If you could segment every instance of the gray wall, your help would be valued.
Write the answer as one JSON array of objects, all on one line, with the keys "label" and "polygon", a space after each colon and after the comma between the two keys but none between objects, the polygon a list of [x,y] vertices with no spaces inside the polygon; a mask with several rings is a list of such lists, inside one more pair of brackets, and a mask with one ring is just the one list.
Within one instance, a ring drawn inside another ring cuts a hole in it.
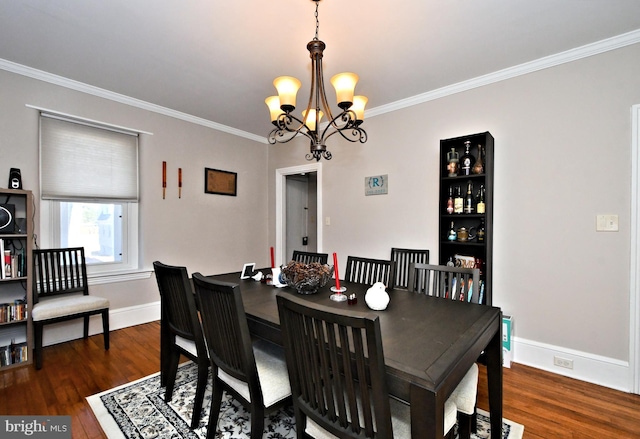
[{"label": "gray wall", "polygon": [[[628,367],[629,356],[631,156],[631,106],[640,102],[640,44],[630,46],[467,91],[364,120],[369,139],[365,145],[330,142],[333,159],[324,164],[323,215],[331,217],[331,226],[324,226],[323,252],[337,252],[343,261],[349,255],[388,258],[391,247],[427,247],[437,262],[438,149],[440,140],[489,130],[495,138],[494,304],[514,317],[515,359],[543,368],[616,387],[628,389],[629,377],[609,377],[604,375],[632,374]],[[274,146],[270,155],[270,176],[274,169],[305,163],[306,142]],[[389,174],[389,195],[363,196],[365,176]],[[595,232],[596,214],[619,214],[620,230],[616,233]],[[555,369],[550,354],[558,353],[575,361],[574,371]],[[273,243],[274,211],[270,211],[270,239]]]},{"label": "gray wall", "polygon": [[[72,90],[45,82],[0,70],[0,87],[3,91],[0,105],[0,186],[6,186],[10,167],[21,168],[24,188],[34,191],[35,199],[39,200],[38,157],[38,111],[25,105],[33,105],[89,119],[150,132],[154,135],[142,135],[140,143],[140,226],[142,268],[151,272],[153,261],[160,260],[166,263],[187,266],[189,272],[216,273],[240,270],[245,262],[267,263],[269,255],[267,236],[267,203],[265,195],[267,148],[259,143],[202,126]],[[152,276],[142,280],[94,285],[91,292],[110,298],[112,314],[124,309],[142,308],[159,301],[156,279]],[[231,197],[204,193],[204,167],[238,172],[238,197]],[[167,196],[162,200],[162,160],[167,162]],[[180,166],[183,170],[182,198],[178,199],[177,170]],[[74,335],[45,336],[45,343],[79,335],[77,329]],[[39,205],[36,203],[36,233],[39,233]],[[124,325],[116,316],[112,318],[113,328]]]}]

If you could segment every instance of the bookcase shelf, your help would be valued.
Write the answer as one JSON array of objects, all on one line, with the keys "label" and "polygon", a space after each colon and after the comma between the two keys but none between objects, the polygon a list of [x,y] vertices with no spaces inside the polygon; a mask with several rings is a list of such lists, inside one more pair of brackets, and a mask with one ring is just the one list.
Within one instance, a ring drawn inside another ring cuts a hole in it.
[{"label": "bookcase shelf", "polygon": [[[458,260],[471,259],[475,260],[481,272],[481,280],[484,284],[483,303],[492,305],[492,271],[493,261],[492,257],[493,239],[493,185],[494,163],[494,139],[489,132],[485,132],[447,139],[440,140],[440,171],[439,206],[439,264],[444,265],[458,256]],[[456,176],[450,176],[449,158],[448,154],[453,150],[460,159],[464,156],[466,149],[465,142],[469,142],[471,153],[477,157],[479,144],[483,152],[483,172],[466,174],[458,167]],[[469,183],[472,187],[472,194],[474,198],[474,213],[447,213],[450,190],[455,193],[456,188],[461,188],[464,197]],[[456,231],[463,227],[468,231],[473,228],[476,233],[481,224],[484,224],[484,238],[481,242],[477,237],[464,241],[459,241],[457,237],[453,240],[449,239],[452,221]],[[484,213],[477,213],[477,193],[482,185],[484,189]]]},{"label": "bookcase shelf", "polygon": [[5,205],[9,204],[14,206],[16,219],[22,219],[19,224],[27,230],[18,230],[16,220],[14,229],[6,229],[0,232],[1,247],[10,254],[8,261],[10,268],[6,269],[7,261],[3,253],[1,267],[5,276],[0,276],[0,370],[32,364],[33,332],[30,313],[32,306],[32,280],[30,263],[32,259],[33,233],[33,196],[31,191],[26,190],[0,189],[0,200]]}]

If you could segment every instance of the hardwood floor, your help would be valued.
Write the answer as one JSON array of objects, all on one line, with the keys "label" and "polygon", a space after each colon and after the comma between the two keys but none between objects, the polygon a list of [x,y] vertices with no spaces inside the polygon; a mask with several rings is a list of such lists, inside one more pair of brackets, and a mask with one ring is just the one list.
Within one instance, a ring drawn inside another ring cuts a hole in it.
[{"label": "hardwood floor", "polygon": [[[0,415],[71,415],[73,438],[105,438],[86,401],[85,397],[157,372],[159,368],[159,322],[154,322],[111,332],[111,350],[104,352],[101,335],[92,336],[86,341],[82,339],[45,348],[43,367],[39,372],[32,366],[0,372]],[[524,439],[581,438],[640,438],[640,395],[629,394],[590,384],[520,365],[514,364],[511,369],[504,369],[504,417],[525,425]],[[478,401],[479,408],[488,409],[485,369],[481,366]]]}]

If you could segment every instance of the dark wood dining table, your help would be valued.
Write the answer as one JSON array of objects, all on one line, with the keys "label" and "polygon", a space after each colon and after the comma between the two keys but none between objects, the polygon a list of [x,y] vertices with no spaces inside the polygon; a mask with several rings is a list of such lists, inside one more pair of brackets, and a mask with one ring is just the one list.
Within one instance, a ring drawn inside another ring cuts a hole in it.
[{"label": "dark wood dining table", "polygon": [[[411,404],[411,425],[412,439],[444,438],[444,403],[469,369],[483,352],[486,361],[492,439],[502,438],[502,314],[500,309],[495,307],[441,299],[398,289],[387,290],[391,299],[387,308],[381,311],[373,311],[366,305],[365,296],[368,285],[340,282],[347,287],[346,295],[357,294],[357,304],[349,305],[347,301],[337,302],[330,300],[332,281],[315,294],[303,295],[310,301],[339,309],[350,309],[372,312],[379,315],[389,391],[392,395]],[[279,288],[250,279],[240,279],[240,272],[209,276],[214,279],[239,284],[250,329],[253,335],[282,345],[276,294],[298,294],[292,287]]]}]

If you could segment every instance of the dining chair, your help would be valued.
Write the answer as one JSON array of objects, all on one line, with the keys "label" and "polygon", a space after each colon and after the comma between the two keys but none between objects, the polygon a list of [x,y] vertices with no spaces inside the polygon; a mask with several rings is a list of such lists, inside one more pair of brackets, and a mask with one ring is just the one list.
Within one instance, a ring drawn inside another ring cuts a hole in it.
[{"label": "dining chair", "polygon": [[[411,438],[410,406],[389,396],[387,384],[379,318],[376,314],[351,310],[340,311],[287,293],[278,292],[277,300],[292,393],[297,435],[299,439],[310,436],[318,439],[333,438]],[[444,434],[451,433],[456,417],[456,406],[449,399],[445,404]]]},{"label": "dining chair", "polygon": [[350,256],[348,256],[344,276],[344,280],[348,282],[372,285],[377,282],[382,282],[388,288],[394,288],[395,270],[396,265],[394,261],[388,260],[374,259]]},{"label": "dining chair", "polygon": [[[479,269],[425,264],[410,263],[408,290],[450,300],[460,300],[475,303],[479,303],[478,287],[479,283]],[[475,429],[476,405],[478,374],[478,366],[475,362],[451,396],[455,402],[459,414],[458,419],[459,423],[458,427],[459,435],[461,439],[470,437],[471,431]]]},{"label": "dining chair", "polygon": [[84,318],[83,337],[88,338],[90,316],[100,314],[102,318],[104,346],[105,350],[109,350],[109,300],[103,297],[94,296],[89,294],[84,247],[69,247],[71,248],[39,249],[33,249],[33,266],[34,280],[32,284],[33,304],[31,314],[34,330],[34,348],[36,369],[41,369],[43,360],[43,334],[45,325],[65,321]]},{"label": "dining chair", "polygon": [[278,409],[291,402],[291,391],[283,349],[269,342],[262,340],[252,341],[241,295],[240,285],[212,280],[199,273],[193,273],[193,282],[200,309],[204,333],[214,376],[211,409],[206,438],[214,438],[219,415],[223,390],[231,394],[251,413],[251,439],[263,438],[264,415]]},{"label": "dining chair", "polygon": [[328,258],[328,254],[324,253],[305,252],[303,251],[294,250],[292,258],[293,261],[308,264],[315,262],[322,264],[327,264]]},{"label": "dining chair", "polygon": [[201,417],[204,395],[208,378],[209,361],[204,337],[198,314],[195,296],[188,275],[186,267],[180,266],[170,266],[155,260],[153,264],[161,300],[161,331],[165,331],[161,336],[161,377],[164,373],[165,394],[165,401],[171,401],[173,393],[180,355],[183,355],[198,365],[197,384],[191,423],[191,428],[197,427]]},{"label": "dining chair", "polygon": [[408,280],[410,265],[410,263],[429,263],[429,249],[417,249],[395,248],[391,248],[391,260],[396,262],[394,286],[396,288],[408,289]]},{"label": "dining chair", "polygon": [[439,265],[415,263],[411,263],[409,271],[408,286],[409,291],[427,294],[432,296],[456,300],[461,300],[473,303],[479,303],[479,269],[473,268],[452,267],[443,265]]}]

